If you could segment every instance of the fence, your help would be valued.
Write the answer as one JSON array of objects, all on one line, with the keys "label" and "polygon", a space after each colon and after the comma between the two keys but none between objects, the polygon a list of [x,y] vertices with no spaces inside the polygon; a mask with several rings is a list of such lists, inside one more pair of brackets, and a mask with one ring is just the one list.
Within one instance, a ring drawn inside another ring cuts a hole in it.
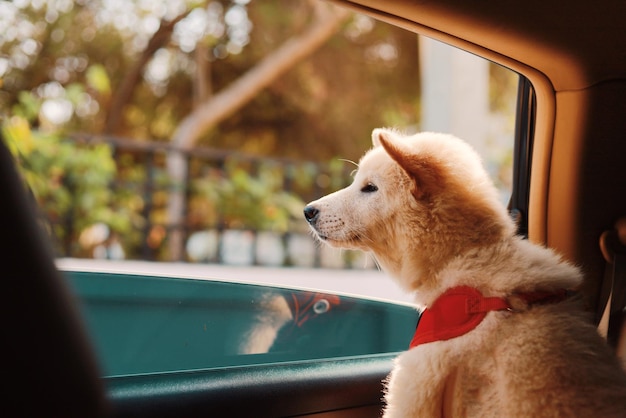
[{"label": "fence", "polygon": [[[203,148],[176,150],[168,143],[144,142],[105,136],[76,135],[71,138],[80,147],[104,143],[110,146],[117,170],[110,186],[111,194],[110,207],[118,222],[104,220],[80,229],[75,210],[70,209],[62,220],[54,222],[65,227],[64,240],[59,240],[59,255],[70,257],[126,258],[148,260],[171,260],[170,254],[178,250],[187,261],[247,265],[316,266],[347,268],[371,267],[360,253],[328,249],[314,242],[303,219],[302,210],[305,203],[347,185],[353,168],[338,160],[324,164],[286,159],[265,158],[228,151]],[[169,152],[181,152],[187,163],[187,176],[183,186],[172,184],[167,172],[166,157]],[[172,224],[168,221],[167,202],[175,187],[183,187],[185,204],[182,223]],[[185,247],[172,250],[169,238],[175,230],[185,237],[180,244]]]}]

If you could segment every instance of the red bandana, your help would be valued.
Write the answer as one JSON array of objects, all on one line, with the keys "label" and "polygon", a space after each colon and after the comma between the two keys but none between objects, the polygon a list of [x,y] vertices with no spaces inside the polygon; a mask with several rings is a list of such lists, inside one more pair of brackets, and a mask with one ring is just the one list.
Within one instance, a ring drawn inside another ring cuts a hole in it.
[{"label": "red bandana", "polygon": [[[450,289],[445,292],[428,308],[422,312],[414,335],[410,345],[410,349],[424,343],[451,339],[462,335],[474,329],[486,316],[488,312],[502,310],[513,310],[506,298],[492,297],[485,297],[476,289],[465,286]],[[564,299],[567,295],[567,290],[561,290],[557,292],[533,292],[514,295],[527,303],[544,302],[556,302]]]}]

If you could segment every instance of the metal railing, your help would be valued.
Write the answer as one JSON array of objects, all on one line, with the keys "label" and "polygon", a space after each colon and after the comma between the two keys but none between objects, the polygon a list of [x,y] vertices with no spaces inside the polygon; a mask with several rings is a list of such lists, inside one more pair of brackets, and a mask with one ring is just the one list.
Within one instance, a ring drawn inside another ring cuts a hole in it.
[{"label": "metal railing", "polygon": [[[140,141],[108,136],[73,135],[71,139],[79,146],[88,146],[99,143],[108,143],[117,166],[117,173],[110,186],[112,192],[111,207],[133,219],[125,223],[131,226],[121,230],[102,221],[110,230],[104,241],[96,244],[91,240],[93,248],[86,248],[77,243],[86,232],[77,230],[73,210],[69,210],[61,222],[67,238],[58,245],[58,255],[68,257],[120,257],[145,260],[171,260],[168,239],[175,230],[182,234],[184,248],[177,248],[187,261],[233,264],[352,268],[369,267],[356,252],[329,251],[313,241],[301,214],[304,203],[348,185],[353,167],[335,162],[325,164],[280,158],[269,158],[210,148],[174,149],[170,143]],[[165,159],[169,152],[181,152],[187,163],[186,181],[181,185],[175,185],[169,179]],[[167,214],[167,202],[173,190],[182,190],[185,203],[180,223],[170,223]]]}]

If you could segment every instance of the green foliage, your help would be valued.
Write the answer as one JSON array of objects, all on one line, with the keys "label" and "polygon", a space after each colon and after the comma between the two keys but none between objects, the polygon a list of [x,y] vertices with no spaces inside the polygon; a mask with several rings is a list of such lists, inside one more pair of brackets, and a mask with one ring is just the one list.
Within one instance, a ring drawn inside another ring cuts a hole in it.
[{"label": "green foliage", "polygon": [[36,120],[41,104],[42,100],[34,95],[28,91],[20,91],[17,98],[19,103],[13,107],[13,114],[22,118],[26,123],[29,121]]},{"label": "green foliage", "polygon": [[[285,191],[283,185],[283,173],[281,167],[269,165],[263,165],[258,168],[258,173],[255,177],[246,169],[234,161],[228,161],[224,171],[214,170],[207,176],[193,182],[192,187],[194,192],[208,203],[208,207],[212,208],[214,212],[213,220],[225,227],[238,229],[246,228],[279,232],[285,232],[291,229],[293,220],[299,220],[304,203],[301,198],[292,193]],[[206,219],[211,219],[209,215],[205,212]]]},{"label": "green foliage", "polygon": [[[32,129],[27,120],[20,116],[14,116],[3,124],[2,129],[7,146],[15,158],[25,181],[49,223],[49,228],[60,255],[90,255],[87,248],[81,248],[79,238],[84,231],[97,224],[105,224],[120,239],[128,257],[136,256],[142,246],[146,221],[142,216],[150,199],[150,222],[157,233],[167,222],[165,207],[170,184],[161,160],[154,161],[152,168],[152,189],[146,189],[148,169],[135,154],[120,153],[116,162],[113,158],[111,147],[106,144],[88,144],[66,139],[59,133],[47,133]],[[311,189],[318,187],[341,187],[345,163],[338,161],[327,166],[328,173],[320,173],[314,164],[286,165],[270,162],[246,162],[230,159],[225,162],[223,169],[205,167],[205,174],[192,181],[188,221],[192,228],[218,227],[272,231],[281,233],[304,227],[300,215],[305,202],[296,193],[285,190],[285,177],[290,177],[299,194],[311,194]],[[163,236],[155,242],[152,234],[147,245],[158,250]]]},{"label": "green foliage", "polygon": [[105,223],[115,231],[128,231],[131,227],[129,219],[123,212],[114,210],[112,204],[114,196],[109,186],[116,174],[116,165],[111,153],[111,149],[107,144],[85,145],[78,146],[74,141],[65,140],[60,134],[33,131],[26,120],[19,116],[14,116],[2,125],[3,135],[9,149],[17,161],[25,181],[44,214],[50,222],[53,234],[61,245],[73,242],[84,229],[98,222]]},{"label": "green foliage", "polygon": [[109,95],[111,91],[110,81],[104,66],[99,64],[95,64],[90,66],[85,73],[87,85],[95,89],[99,93],[105,95]]}]

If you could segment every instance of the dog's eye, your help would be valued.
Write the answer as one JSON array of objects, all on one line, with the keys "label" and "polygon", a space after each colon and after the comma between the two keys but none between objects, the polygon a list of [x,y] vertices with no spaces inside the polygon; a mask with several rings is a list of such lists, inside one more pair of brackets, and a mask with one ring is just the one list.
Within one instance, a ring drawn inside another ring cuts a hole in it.
[{"label": "dog's eye", "polygon": [[375,185],[371,183],[367,183],[361,190],[361,192],[368,193],[376,192],[378,189],[379,188]]}]

